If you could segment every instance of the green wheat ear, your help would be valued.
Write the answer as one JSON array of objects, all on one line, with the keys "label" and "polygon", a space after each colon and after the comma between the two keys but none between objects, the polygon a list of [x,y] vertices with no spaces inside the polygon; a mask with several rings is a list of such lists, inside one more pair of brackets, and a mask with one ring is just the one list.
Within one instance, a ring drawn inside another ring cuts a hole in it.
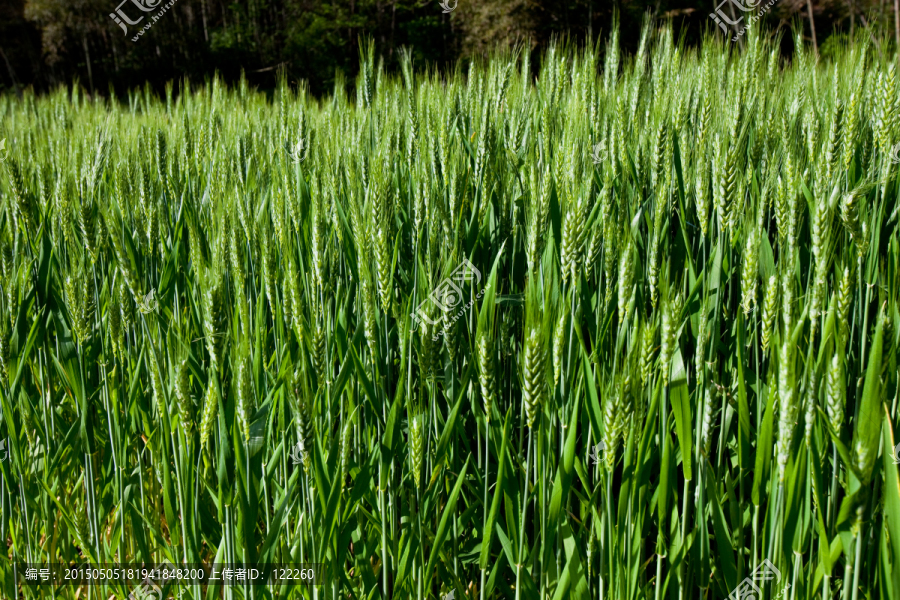
[{"label": "green wheat ear", "polygon": [[207,447],[211,435],[218,409],[217,383],[212,379],[210,379],[204,399],[203,408],[200,425],[200,440],[201,448]]},{"label": "green wheat ear", "polygon": [[486,332],[482,332],[477,339],[477,345],[476,349],[479,368],[479,382],[481,390],[485,415],[490,420],[491,408],[496,399],[495,360],[495,343],[492,337]]},{"label": "green wheat ear", "polygon": [[412,474],[416,488],[420,490],[420,479],[423,457],[423,453],[424,447],[422,417],[420,415],[415,417],[410,421],[409,428],[410,457]]},{"label": "green wheat ear", "polygon": [[528,334],[524,344],[523,385],[523,394],[528,426],[532,427],[539,409],[543,401],[544,376],[543,369],[544,357],[539,332],[533,328]]},{"label": "green wheat ear", "polygon": [[249,357],[245,357],[240,362],[237,371],[236,392],[237,390],[236,415],[240,429],[245,442],[249,442],[249,429],[250,425],[249,420],[251,415],[253,398],[253,388],[252,377],[250,371]]},{"label": "green wheat ear", "polygon": [[3,381],[8,383],[9,377],[13,367],[10,361],[11,357],[10,336],[7,325],[4,320],[0,319],[0,373]]}]

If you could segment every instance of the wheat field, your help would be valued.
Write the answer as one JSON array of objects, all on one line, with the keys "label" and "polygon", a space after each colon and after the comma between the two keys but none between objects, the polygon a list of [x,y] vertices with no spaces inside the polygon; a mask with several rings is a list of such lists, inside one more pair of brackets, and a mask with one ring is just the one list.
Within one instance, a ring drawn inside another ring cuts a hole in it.
[{"label": "wheat field", "polygon": [[900,89],[890,41],[861,36],[825,62],[797,39],[793,55],[781,55],[782,38],[751,29],[740,47],[709,36],[698,49],[680,44],[669,25],[647,23],[636,54],[623,54],[615,27],[593,48],[559,42],[541,54],[503,50],[445,72],[416,66],[407,54],[398,73],[385,72],[372,42],[364,46],[355,83],[339,78],[332,96],[316,98],[287,78],[269,95],[241,84],[174,82],[158,97],[148,88],[117,98],[90,97],[77,85],[44,95],[0,96],[0,410],[0,536],[6,543],[0,571],[3,598],[125,599],[132,590],[119,582],[53,588],[23,585],[18,563],[317,563],[323,567],[322,586],[170,586],[165,595],[180,598],[714,599],[754,585],[757,599],[900,599],[900,481],[895,457],[900,343],[900,177]]}]

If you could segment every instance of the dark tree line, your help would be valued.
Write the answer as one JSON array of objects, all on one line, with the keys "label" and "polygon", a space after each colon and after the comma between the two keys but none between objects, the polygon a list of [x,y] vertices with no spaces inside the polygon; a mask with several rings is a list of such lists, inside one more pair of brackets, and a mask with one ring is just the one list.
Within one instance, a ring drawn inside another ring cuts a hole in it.
[{"label": "dark tree line", "polygon": [[[178,0],[135,42],[134,37],[169,0],[76,0],[0,0],[0,88],[17,91],[30,85],[41,91],[78,79],[86,89],[103,94],[149,83],[160,90],[166,81],[186,77],[197,82],[215,72],[231,82],[244,73],[251,84],[265,88],[274,86],[278,70],[283,68],[291,81],[307,80],[313,93],[328,93],[341,72],[348,82],[357,70],[360,37],[372,37],[387,69],[396,67],[399,47],[410,47],[417,64],[442,67],[459,58],[480,54],[496,44],[509,45],[527,40],[534,48],[544,46],[557,35],[579,43],[606,34],[616,12],[621,23],[621,41],[626,50],[636,50],[642,21],[648,16],[673,20],[688,44],[697,42],[706,30],[722,34],[710,16],[722,0],[459,0],[455,10],[445,14],[438,0]],[[897,0],[779,0],[765,18],[769,28],[802,28],[804,37],[827,53],[830,46],[857,27],[866,27],[886,39],[895,39]],[[734,5],[726,3],[722,9],[735,21]],[[737,0],[739,5],[758,5],[760,0]]]}]

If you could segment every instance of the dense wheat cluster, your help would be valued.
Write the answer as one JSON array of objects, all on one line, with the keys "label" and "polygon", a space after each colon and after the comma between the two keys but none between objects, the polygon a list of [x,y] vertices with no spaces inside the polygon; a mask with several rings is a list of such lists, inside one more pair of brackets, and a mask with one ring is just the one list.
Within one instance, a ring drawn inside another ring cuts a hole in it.
[{"label": "dense wheat cluster", "polygon": [[[898,225],[900,106],[896,60],[862,37],[831,62],[820,62],[800,43],[786,60],[778,42],[750,30],[743,49],[710,39],[699,49],[681,47],[668,27],[646,27],[636,56],[621,56],[615,29],[598,49],[551,48],[540,56],[499,53],[446,74],[417,69],[407,57],[399,74],[384,73],[368,45],[352,95],[340,80],[332,97],[317,100],[285,80],[272,96],[214,81],[156,98],[148,89],[118,101],[87,98],[78,87],[41,97],[0,97],[0,137],[5,138],[0,219],[0,437],[7,441],[0,489],[3,597],[14,598],[11,562],[311,562],[325,564],[327,584],[314,588],[188,588],[182,598],[441,598],[723,598],[749,577],[767,598],[900,598],[900,486],[894,456],[897,423],[900,268]],[[25,598],[125,598],[130,590],[111,584],[89,588],[24,588]],[[779,571],[764,581],[750,575],[767,560]]]}]

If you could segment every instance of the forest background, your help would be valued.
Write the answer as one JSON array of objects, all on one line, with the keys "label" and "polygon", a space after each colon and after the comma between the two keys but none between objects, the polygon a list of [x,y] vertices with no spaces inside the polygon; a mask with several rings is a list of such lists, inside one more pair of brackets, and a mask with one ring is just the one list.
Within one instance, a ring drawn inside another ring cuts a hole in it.
[{"label": "forest background", "polygon": [[[78,80],[90,93],[107,95],[147,84],[160,93],[166,82],[185,78],[198,83],[217,71],[226,82],[235,82],[244,73],[251,85],[272,90],[282,67],[293,84],[305,79],[314,94],[328,94],[337,81],[353,82],[359,63],[359,40],[370,35],[387,70],[398,66],[400,47],[409,47],[418,66],[446,67],[458,59],[478,56],[497,43],[503,47],[525,42],[537,51],[560,35],[577,44],[601,38],[610,30],[614,14],[619,14],[623,51],[635,52],[642,22],[646,17],[672,21],[676,33],[689,44],[697,43],[705,32],[723,33],[710,16],[718,7],[738,18],[741,10],[717,0],[371,0],[179,0],[137,41],[131,40],[149,19],[125,32],[110,16],[120,7],[134,19],[159,12],[141,13],[132,1],[160,8],[166,3],[157,0],[77,0],[0,0],[0,91],[19,93],[30,85],[40,92]],[[762,19],[770,29],[802,29],[804,38],[825,58],[858,27],[872,29],[873,40],[898,38],[898,0],[776,0]],[[793,52],[793,36],[782,36],[785,56]],[[738,0],[738,5],[769,4],[760,0]],[[440,2],[446,2],[454,10],[446,13]]]}]

